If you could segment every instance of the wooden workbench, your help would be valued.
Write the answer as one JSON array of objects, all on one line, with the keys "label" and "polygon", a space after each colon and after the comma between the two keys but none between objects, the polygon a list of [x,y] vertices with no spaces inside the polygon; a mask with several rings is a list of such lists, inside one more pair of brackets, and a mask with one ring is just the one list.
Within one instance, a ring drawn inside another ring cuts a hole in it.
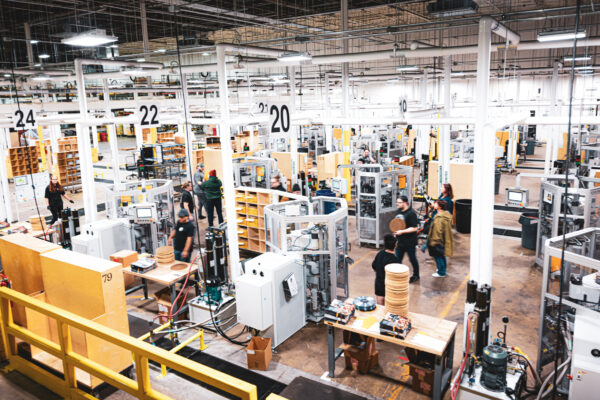
[{"label": "wooden workbench", "polygon": [[[164,286],[169,287],[171,303],[173,304],[177,296],[176,288],[176,284],[181,281],[185,280],[188,272],[190,263],[176,261],[167,265],[157,264],[156,268],[143,274],[134,272],[129,269],[124,268],[122,273],[141,278],[142,284],[126,291],[127,294],[131,293],[140,289],[143,289],[145,299],[148,299],[148,281],[152,281]],[[197,282],[199,282],[199,273],[197,264],[192,264],[190,275],[194,277]],[[178,264],[185,264],[187,268],[172,270],[171,267]],[[196,296],[200,295],[199,288],[196,284]]]},{"label": "wooden workbench", "polygon": [[450,383],[452,368],[455,336],[457,323],[427,315],[409,312],[408,317],[411,321],[412,328],[405,339],[401,339],[379,334],[379,323],[385,315],[385,308],[378,305],[375,310],[368,312],[356,311],[354,316],[346,325],[325,321],[328,326],[328,357],[329,377],[333,379],[335,370],[335,361],[342,353],[341,349],[335,349],[335,329],[353,332],[385,341],[404,347],[435,355],[433,395],[433,400],[440,400],[446,388]]}]

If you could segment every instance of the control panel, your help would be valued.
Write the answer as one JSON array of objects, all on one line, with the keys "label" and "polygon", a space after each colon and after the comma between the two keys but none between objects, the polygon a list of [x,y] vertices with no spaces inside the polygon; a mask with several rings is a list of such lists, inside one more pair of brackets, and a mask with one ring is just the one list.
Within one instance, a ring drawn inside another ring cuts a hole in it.
[{"label": "control panel", "polygon": [[506,188],[506,200],[505,204],[508,206],[517,207],[527,207],[529,203],[529,190],[520,188]]},{"label": "control panel", "polygon": [[149,224],[157,221],[157,210],[155,204],[148,203],[132,204],[131,206],[129,214],[134,223],[139,224]]}]

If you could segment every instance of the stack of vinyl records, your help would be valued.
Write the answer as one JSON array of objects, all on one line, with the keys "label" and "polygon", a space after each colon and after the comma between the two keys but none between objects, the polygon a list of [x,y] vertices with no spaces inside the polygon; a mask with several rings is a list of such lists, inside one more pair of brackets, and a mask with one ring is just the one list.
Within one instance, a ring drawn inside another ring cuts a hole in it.
[{"label": "stack of vinyl records", "polygon": [[325,320],[336,323],[343,324],[347,324],[354,314],[355,310],[355,306],[350,302],[343,302],[339,300],[335,299],[325,310]]},{"label": "stack of vinyl records", "polygon": [[392,313],[387,312],[383,320],[380,321],[380,334],[397,338],[405,339],[409,332],[411,328],[411,323],[409,319]]},{"label": "stack of vinyl records", "polygon": [[359,296],[354,299],[353,303],[356,309],[360,311],[368,312],[374,310],[376,307],[376,301],[374,298],[367,296]]},{"label": "stack of vinyl records", "polygon": [[156,257],[157,263],[163,265],[167,265],[172,263],[175,261],[174,254],[174,250],[172,246],[163,246],[156,249]]},{"label": "stack of vinyl records", "polygon": [[39,215],[35,215],[35,216],[30,217],[29,221],[32,227],[32,231],[45,231],[47,228],[46,222],[44,217],[40,217]]},{"label": "stack of vinyl records", "polygon": [[385,268],[385,308],[387,312],[406,317],[408,312],[409,292],[409,268],[402,264],[388,264]]}]

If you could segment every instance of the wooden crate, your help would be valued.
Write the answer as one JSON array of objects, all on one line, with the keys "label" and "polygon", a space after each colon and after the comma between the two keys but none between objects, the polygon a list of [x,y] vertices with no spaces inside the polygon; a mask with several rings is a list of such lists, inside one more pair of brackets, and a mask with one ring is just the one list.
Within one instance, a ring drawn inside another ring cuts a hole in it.
[{"label": "wooden crate", "polygon": [[[18,233],[0,237],[0,259],[5,273],[11,281],[12,288],[27,295],[38,293],[44,290],[44,286],[41,269],[41,260],[40,256],[45,253],[56,251],[62,248],[53,243],[38,239],[29,235]],[[23,307],[14,305],[13,310],[14,318],[15,322],[23,326],[26,326],[26,319]]]},{"label": "wooden crate", "polygon": [[[128,335],[129,331],[122,266],[118,263],[66,250],[60,249],[41,255],[42,274],[46,297],[48,303],[66,310],[85,318],[95,321],[120,332]],[[121,371],[131,365],[131,354],[126,350],[117,347],[75,329],[71,329],[74,351],[114,371]],[[81,380],[93,388],[102,382],[98,378],[87,376],[87,380]],[[50,337],[55,337],[53,332]]]}]

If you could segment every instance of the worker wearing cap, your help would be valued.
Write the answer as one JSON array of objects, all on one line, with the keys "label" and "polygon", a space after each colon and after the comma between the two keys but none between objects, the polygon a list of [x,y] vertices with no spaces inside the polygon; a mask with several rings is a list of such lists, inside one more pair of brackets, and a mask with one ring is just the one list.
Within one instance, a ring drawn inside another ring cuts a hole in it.
[{"label": "worker wearing cap", "polygon": [[180,209],[178,215],[179,218],[174,230],[171,233],[168,240],[168,244],[173,246],[175,259],[179,261],[190,262],[193,240],[195,229],[193,224],[189,219],[189,212],[185,209]]},{"label": "worker wearing cap", "polygon": [[197,170],[194,174],[194,194],[196,195],[198,202],[198,218],[201,220],[207,218],[202,215],[202,211],[203,207],[207,210],[207,203],[206,194],[204,188],[200,185],[205,181],[204,176],[204,166],[202,163],[198,163]]}]

